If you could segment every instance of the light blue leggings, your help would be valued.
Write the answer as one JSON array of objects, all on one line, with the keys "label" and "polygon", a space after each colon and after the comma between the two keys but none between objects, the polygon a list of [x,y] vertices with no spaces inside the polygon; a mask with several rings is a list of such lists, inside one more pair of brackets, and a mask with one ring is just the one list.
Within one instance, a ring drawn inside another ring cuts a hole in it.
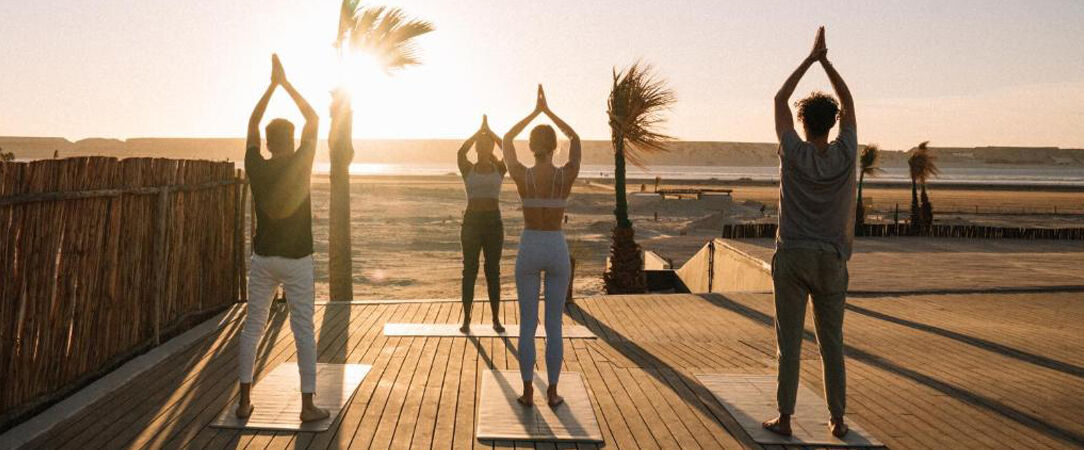
[{"label": "light blue leggings", "polygon": [[522,380],[532,382],[536,358],[535,337],[538,321],[538,307],[542,272],[545,272],[545,353],[548,381],[551,386],[558,384],[563,356],[562,318],[571,272],[569,254],[563,231],[552,231],[524,230],[521,237],[515,270],[520,316],[520,334],[518,344],[518,354]]}]

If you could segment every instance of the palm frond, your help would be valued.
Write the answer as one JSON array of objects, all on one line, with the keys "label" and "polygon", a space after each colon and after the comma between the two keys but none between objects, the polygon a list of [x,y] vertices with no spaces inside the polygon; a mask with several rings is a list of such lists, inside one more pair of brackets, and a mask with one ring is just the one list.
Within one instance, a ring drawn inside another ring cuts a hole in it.
[{"label": "palm frond", "polygon": [[615,68],[613,72],[613,82],[607,109],[611,131],[611,136],[615,146],[619,143],[628,144],[625,148],[626,159],[635,165],[642,166],[642,157],[647,153],[667,150],[667,144],[675,139],[671,136],[663,133],[658,129],[666,122],[664,113],[670,109],[676,101],[675,94],[667,86],[664,80],[657,76],[651,66],[638,61],[627,68],[619,71]]},{"label": "palm frond", "polygon": [[874,176],[884,171],[879,165],[880,150],[878,144],[868,144],[862,151],[860,157],[860,167],[863,174]]},{"label": "palm frond", "polygon": [[[380,6],[362,7],[357,0],[344,0],[340,20],[340,31],[339,42],[348,41],[351,51],[366,53],[372,56],[386,72],[392,72],[406,67],[421,64],[420,53],[415,42],[416,38],[434,30],[434,26],[431,22],[409,18],[402,9]],[[351,7],[353,12],[347,12]]]},{"label": "palm frond", "polygon": [[361,0],[343,0],[341,5],[338,29],[335,46],[341,49],[342,44],[346,41],[347,36],[353,27],[356,12]]},{"label": "palm frond", "polygon": [[928,141],[920,143],[917,149],[913,150],[911,155],[908,160],[911,178],[923,184],[929,179],[935,177],[941,173],[935,162],[936,157],[928,150]]}]

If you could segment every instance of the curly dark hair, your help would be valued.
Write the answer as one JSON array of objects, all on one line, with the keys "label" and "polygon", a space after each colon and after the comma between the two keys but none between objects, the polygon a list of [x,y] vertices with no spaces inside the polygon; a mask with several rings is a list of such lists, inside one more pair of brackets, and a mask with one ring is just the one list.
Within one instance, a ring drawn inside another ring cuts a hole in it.
[{"label": "curly dark hair", "polygon": [[798,117],[812,136],[819,136],[826,135],[836,122],[840,109],[839,104],[835,98],[821,91],[814,91],[808,96],[797,101],[795,105],[798,109]]}]

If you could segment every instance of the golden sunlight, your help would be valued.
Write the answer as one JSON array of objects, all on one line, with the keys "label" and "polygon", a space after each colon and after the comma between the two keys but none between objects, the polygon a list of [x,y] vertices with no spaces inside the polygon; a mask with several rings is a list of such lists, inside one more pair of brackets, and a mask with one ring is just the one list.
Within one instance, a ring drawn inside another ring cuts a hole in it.
[{"label": "golden sunlight", "polygon": [[386,88],[390,78],[377,59],[368,53],[354,52],[343,50],[343,56],[339,60],[337,69],[339,85],[347,89],[353,98],[359,96],[371,101],[377,100],[380,92],[386,92]]}]

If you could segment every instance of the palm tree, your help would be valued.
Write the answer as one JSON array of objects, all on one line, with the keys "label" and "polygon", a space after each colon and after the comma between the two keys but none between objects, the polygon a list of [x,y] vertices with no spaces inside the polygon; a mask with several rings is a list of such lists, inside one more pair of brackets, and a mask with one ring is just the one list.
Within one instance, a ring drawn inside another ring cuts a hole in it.
[{"label": "palm tree", "polygon": [[873,177],[884,171],[879,167],[879,147],[875,144],[868,144],[862,151],[860,157],[860,176],[858,186],[856,213],[856,224],[860,225],[864,224],[865,214],[865,208],[863,204],[863,192],[864,178],[867,174]]},{"label": "palm tree", "polygon": [[[378,6],[360,6],[360,0],[343,0],[335,45],[341,62],[352,53],[360,53],[374,59],[383,71],[390,74],[407,67],[421,64],[415,42],[416,38],[432,31],[434,27],[430,22],[408,18],[401,9]],[[352,251],[350,228],[350,194],[349,167],[354,155],[352,140],[352,113],[350,93],[341,85],[333,91],[331,109],[332,119],[329,137],[330,159],[330,172],[329,275],[331,300],[353,300]]]},{"label": "palm tree", "polygon": [[[926,183],[928,179],[939,175],[939,170],[934,162],[935,158],[928,150],[928,140],[920,144],[917,149],[913,151],[908,161],[912,183],[911,223],[913,232],[927,228],[932,225],[932,206],[929,202],[926,192]],[[919,201],[918,190],[921,185],[921,205]]]},{"label": "palm tree", "polygon": [[641,293],[646,291],[646,281],[643,270],[642,254],[634,239],[634,231],[628,216],[626,185],[626,161],[642,167],[642,156],[647,153],[667,150],[667,145],[673,138],[659,132],[658,128],[665,120],[662,114],[676,102],[675,94],[654,74],[651,66],[638,62],[621,71],[614,69],[612,89],[608,101],[608,115],[615,161],[615,210],[616,224],[613,230],[611,251],[610,266],[604,276],[607,292],[611,294],[624,293]]}]

